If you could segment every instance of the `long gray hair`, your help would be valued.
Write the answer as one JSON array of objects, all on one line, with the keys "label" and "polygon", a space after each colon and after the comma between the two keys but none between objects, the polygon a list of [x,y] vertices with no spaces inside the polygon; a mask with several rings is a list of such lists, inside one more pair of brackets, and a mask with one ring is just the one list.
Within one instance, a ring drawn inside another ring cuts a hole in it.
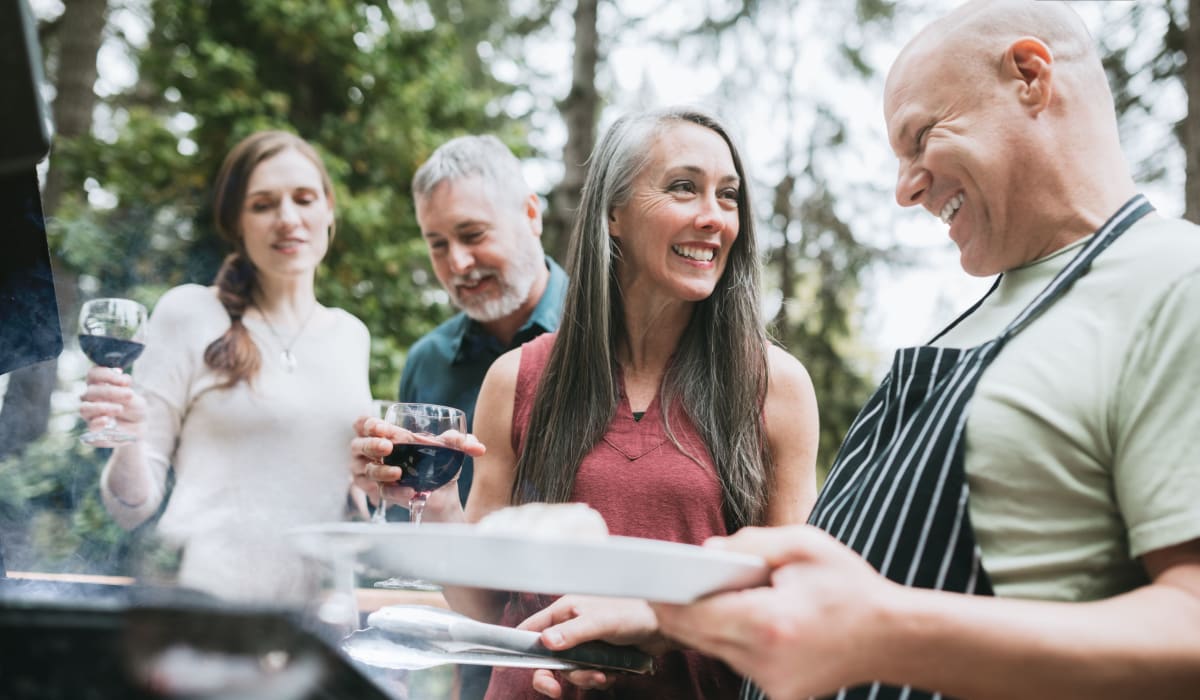
[{"label": "long gray hair", "polygon": [[739,233],[730,250],[726,267],[711,296],[697,303],[660,387],[660,403],[670,440],[682,450],[668,419],[673,406],[681,408],[699,431],[715,464],[724,494],[723,514],[728,530],[764,523],[773,467],[766,440],[762,412],[767,386],[766,332],[761,318],[758,249],[746,178],[740,155],[726,128],[715,117],[693,108],[669,108],[624,116],[608,129],[592,154],[568,253],[569,284],[562,321],[535,398],[523,452],[518,458],[513,503],[569,501],[579,465],[606,432],[618,404],[617,349],[626,336],[623,299],[617,276],[618,247],[609,233],[609,214],[630,200],[634,180],[648,163],[652,144],[666,129],[688,122],[712,130],[725,140],[741,183],[738,196]]}]

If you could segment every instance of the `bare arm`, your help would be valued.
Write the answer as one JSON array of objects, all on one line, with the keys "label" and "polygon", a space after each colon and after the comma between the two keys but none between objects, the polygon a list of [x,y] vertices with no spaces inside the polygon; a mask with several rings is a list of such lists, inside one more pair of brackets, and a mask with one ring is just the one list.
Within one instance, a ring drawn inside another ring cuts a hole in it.
[{"label": "bare arm", "polygon": [[[971,596],[903,587],[881,577],[853,552],[814,527],[800,526],[773,530],[750,528],[718,545],[762,555],[776,567],[771,586],[716,596],[689,606],[655,606],[660,624],[667,635],[721,658],[760,684],[772,699],[805,698],[873,680],[917,686],[955,696],[977,698],[1077,698],[1186,697],[1200,686],[1200,539],[1154,552],[1142,560],[1154,582],[1127,594],[1093,603],[1057,603]],[[822,659],[820,664],[799,663],[803,659]]]},{"label": "bare arm", "polygon": [[[514,452],[511,439],[515,388],[520,358],[520,349],[507,352],[491,366],[483,382],[476,405],[474,431],[477,437],[489,447],[485,456],[476,459],[474,477],[466,508],[465,518],[467,522],[475,523],[491,512],[510,505],[512,488],[515,478],[517,456]],[[486,622],[495,623],[501,618],[508,593],[476,588],[446,587],[445,596],[451,607],[457,611]]]},{"label": "bare arm", "polygon": [[145,400],[133,387],[131,376],[118,370],[101,367],[93,367],[88,371],[86,389],[81,397],[80,414],[87,423],[89,430],[96,430],[104,426],[109,419],[114,419],[121,431],[137,436],[136,441],[113,446],[113,451],[102,472],[100,482],[102,500],[115,521],[125,529],[131,529],[142,523],[156,511],[164,495],[162,479],[145,458],[144,446],[147,405]]},{"label": "bare arm", "polygon": [[[1200,687],[1200,539],[1150,553],[1142,559],[1153,583],[1112,599],[1084,604],[1070,604],[936,595],[910,590],[889,613],[889,628],[911,643],[909,653],[893,655],[887,674],[929,687],[945,688],[949,694],[968,697],[1085,698],[1188,697]],[[921,655],[946,659],[940,665],[917,661]]]},{"label": "bare arm", "polygon": [[798,360],[779,347],[769,346],[768,351],[769,381],[764,413],[768,443],[774,463],[774,479],[767,515],[767,525],[786,525],[804,522],[815,502],[817,494],[815,466],[819,437],[818,411],[815,394],[809,374]]}]

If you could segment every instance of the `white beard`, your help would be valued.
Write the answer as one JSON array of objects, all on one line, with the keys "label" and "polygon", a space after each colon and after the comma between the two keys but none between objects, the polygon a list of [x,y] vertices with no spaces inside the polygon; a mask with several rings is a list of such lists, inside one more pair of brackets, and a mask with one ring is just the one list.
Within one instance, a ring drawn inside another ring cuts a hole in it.
[{"label": "white beard", "polygon": [[497,296],[465,303],[456,293],[451,292],[451,298],[454,304],[475,321],[485,323],[499,320],[517,311],[527,300],[540,271],[539,266],[544,266],[543,257],[539,247],[530,243],[520,251],[512,260],[506,276],[502,276],[499,271],[493,268],[473,270],[471,275],[452,279],[452,289],[461,282],[474,281],[487,276],[493,276],[499,284],[500,290]]}]

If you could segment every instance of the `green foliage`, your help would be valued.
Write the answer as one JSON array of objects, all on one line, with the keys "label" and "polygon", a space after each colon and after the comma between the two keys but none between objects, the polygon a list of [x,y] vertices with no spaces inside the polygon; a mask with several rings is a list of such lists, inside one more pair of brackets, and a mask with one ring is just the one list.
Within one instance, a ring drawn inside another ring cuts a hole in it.
[{"label": "green foliage", "polygon": [[[106,212],[85,211],[63,230],[63,257],[83,272],[125,289],[150,284],[160,289],[185,281],[209,283],[221,257],[209,206],[209,184],[227,150],[254,129],[281,128],[295,131],[318,146],[336,183],[337,236],[318,282],[318,295],[325,303],[344,308],[364,320],[377,340],[372,345],[373,389],[382,396],[394,395],[404,348],[448,314],[447,305],[428,302],[436,285],[417,234],[408,187],[414,169],[444,140],[464,132],[496,130],[486,107],[500,92],[463,87],[476,81],[463,66],[463,37],[446,24],[427,29],[404,26],[386,1],[312,3],[289,0],[187,2],[162,0],[152,3],[153,26],[147,46],[138,56],[140,82],[135,90],[112,100],[124,124],[114,144],[85,144],[72,153],[74,166],[116,197],[119,206]],[[80,243],[87,236],[107,238],[115,249],[145,251],[148,262],[129,254],[107,258],[122,270],[109,269],[103,246]]]},{"label": "green foliage", "polygon": [[97,573],[115,573],[123,568],[121,546],[124,534],[104,512],[96,485],[105,457],[80,443],[76,434],[51,430],[44,439],[34,442],[22,457],[14,457],[0,462],[0,531],[4,532],[5,557],[8,568]]},{"label": "green foliage", "polygon": [[[402,5],[381,0],[149,0],[149,40],[135,52],[139,80],[127,91],[102,98],[99,113],[106,115],[97,136],[55,142],[55,165],[64,168],[65,196],[50,224],[50,242],[64,279],[79,279],[78,298],[106,295],[135,297],[151,307],[164,290],[184,282],[210,284],[226,249],[214,230],[210,187],[222,158],[239,139],[260,128],[286,129],[305,137],[322,153],[335,184],[337,236],[317,279],[318,298],[358,316],[372,332],[370,368],[374,395],[394,398],[406,347],[452,312],[433,275],[415,221],[408,187],[415,168],[442,142],[462,133],[491,131],[517,146],[525,141],[523,124],[506,119],[500,124],[489,106],[509,89],[463,61],[473,53],[475,38],[447,22],[428,27],[408,26],[393,8]],[[98,499],[98,476],[105,456],[79,445],[76,434],[53,430],[18,459],[0,463],[0,516],[9,568],[126,573],[133,559],[146,559],[154,572],[170,572],[172,553],[153,541],[146,526],[130,537],[111,522]],[[67,327],[76,309],[65,309]]]}]

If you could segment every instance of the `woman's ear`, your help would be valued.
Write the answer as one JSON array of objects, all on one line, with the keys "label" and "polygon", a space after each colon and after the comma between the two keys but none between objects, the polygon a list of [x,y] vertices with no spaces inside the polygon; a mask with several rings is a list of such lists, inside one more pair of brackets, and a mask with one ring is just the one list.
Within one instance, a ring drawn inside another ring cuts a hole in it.
[{"label": "woman's ear", "polygon": [[1019,80],[1018,96],[1023,105],[1038,113],[1047,108],[1052,96],[1053,58],[1049,48],[1041,40],[1031,37],[1024,37],[1014,42],[1005,52],[1003,62],[1008,77]]}]

